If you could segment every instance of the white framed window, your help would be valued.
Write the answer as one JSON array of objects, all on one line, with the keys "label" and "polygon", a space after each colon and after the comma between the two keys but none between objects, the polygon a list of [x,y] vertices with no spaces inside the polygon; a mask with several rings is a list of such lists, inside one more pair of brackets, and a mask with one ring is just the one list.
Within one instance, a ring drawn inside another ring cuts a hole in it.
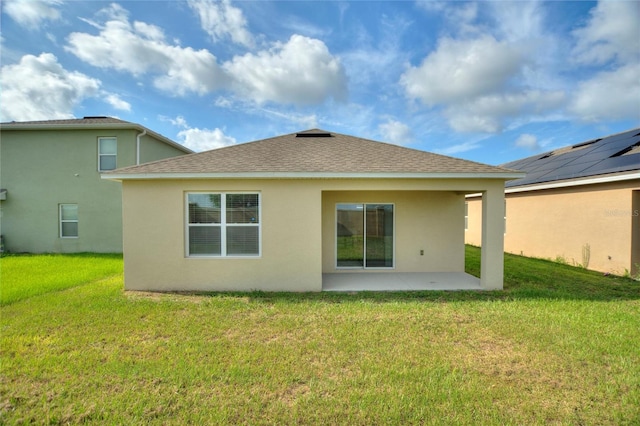
[{"label": "white framed window", "polygon": [[202,193],[186,193],[186,256],[191,257],[259,257],[261,253],[261,202],[259,193],[224,193],[220,192]]},{"label": "white framed window", "polygon": [[78,238],[78,204],[59,204],[59,234],[61,238]]},{"label": "white framed window", "polygon": [[107,171],[116,169],[117,163],[117,139],[114,137],[99,137],[98,140],[98,171]]}]

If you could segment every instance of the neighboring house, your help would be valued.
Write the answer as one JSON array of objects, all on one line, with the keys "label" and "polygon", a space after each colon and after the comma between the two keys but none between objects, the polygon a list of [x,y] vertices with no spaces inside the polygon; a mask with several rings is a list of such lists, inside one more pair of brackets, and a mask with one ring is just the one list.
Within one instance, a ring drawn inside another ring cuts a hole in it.
[{"label": "neighboring house", "polygon": [[[464,278],[464,195],[483,191],[484,224],[481,280],[474,279],[478,289],[501,289],[503,285],[503,225],[504,181],[525,176],[519,172],[326,131],[315,129],[122,169],[106,174],[102,178],[122,181],[123,191],[125,288],[134,290],[271,291],[321,291],[336,276],[356,279],[365,273],[370,283],[384,278],[388,290],[396,288],[394,278],[436,280],[446,276]],[[448,289],[461,288],[460,283],[452,282]]]},{"label": "neighboring house", "polygon": [[[599,271],[620,274],[640,274],[640,128],[584,142],[502,165],[527,172],[526,177],[506,183],[506,214],[505,251],[513,253],[561,261]],[[468,197],[468,228],[465,236],[468,243],[480,245],[481,215],[479,197]]]},{"label": "neighboring house", "polygon": [[5,252],[122,252],[122,193],[120,184],[100,179],[100,175],[106,171],[150,161],[192,153],[192,151],[140,125],[108,117],[86,117],[82,119],[0,123],[0,199],[1,217],[0,222]]}]

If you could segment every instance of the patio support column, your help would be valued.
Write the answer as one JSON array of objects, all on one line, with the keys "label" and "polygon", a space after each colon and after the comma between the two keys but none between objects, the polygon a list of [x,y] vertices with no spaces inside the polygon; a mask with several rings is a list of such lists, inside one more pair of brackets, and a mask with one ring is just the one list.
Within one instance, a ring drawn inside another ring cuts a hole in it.
[{"label": "patio support column", "polygon": [[503,289],[504,268],[504,190],[503,183],[500,181],[501,185],[492,185],[483,192],[482,197],[482,232],[481,255],[481,277],[480,279],[482,288],[486,290],[499,290]]}]

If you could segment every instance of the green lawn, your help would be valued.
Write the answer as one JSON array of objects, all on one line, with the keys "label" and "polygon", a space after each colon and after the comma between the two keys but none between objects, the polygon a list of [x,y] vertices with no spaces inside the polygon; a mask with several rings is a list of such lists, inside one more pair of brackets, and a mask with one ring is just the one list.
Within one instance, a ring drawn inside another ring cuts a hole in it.
[{"label": "green lawn", "polygon": [[[384,424],[526,424],[609,425],[640,424],[640,283],[545,261],[506,255],[506,290],[499,292],[324,293],[314,294],[256,293],[234,294],[152,294],[124,292],[121,272],[114,275],[111,262],[122,263],[117,257],[15,256],[1,258],[2,285],[21,297],[3,300],[0,323],[0,424],[338,424],[361,425]],[[18,263],[49,263],[49,273],[22,276],[30,269]],[[468,271],[478,274],[479,249],[467,248]],[[81,275],[73,286],[66,277],[74,269],[91,269],[96,275]],[[59,273],[66,284],[41,287],[42,281]],[[69,257],[75,267],[62,267]]]},{"label": "green lawn", "polygon": [[38,295],[61,290],[89,283],[107,276],[122,275],[122,255],[116,254],[107,254],[79,253],[81,254],[63,255],[50,254],[42,255],[5,255],[0,262],[0,277],[2,285],[0,287],[0,306]]}]

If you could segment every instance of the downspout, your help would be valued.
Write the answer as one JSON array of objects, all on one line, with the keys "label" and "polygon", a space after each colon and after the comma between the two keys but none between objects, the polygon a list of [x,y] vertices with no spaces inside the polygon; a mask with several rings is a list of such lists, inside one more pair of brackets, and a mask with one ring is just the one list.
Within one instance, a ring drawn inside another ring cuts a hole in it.
[{"label": "downspout", "polygon": [[136,138],[136,165],[139,165],[140,163],[140,142],[141,142],[140,138],[145,135],[147,134],[147,130],[145,129],[141,132],[143,133],[138,134]]}]

